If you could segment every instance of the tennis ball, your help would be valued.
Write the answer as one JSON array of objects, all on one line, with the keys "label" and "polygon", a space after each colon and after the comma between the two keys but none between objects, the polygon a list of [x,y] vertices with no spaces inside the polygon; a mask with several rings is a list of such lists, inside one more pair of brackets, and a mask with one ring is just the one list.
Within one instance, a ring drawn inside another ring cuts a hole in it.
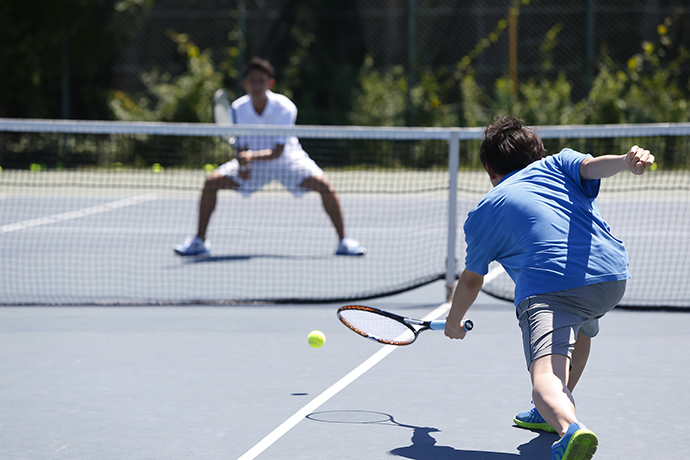
[{"label": "tennis ball", "polygon": [[160,173],[163,169],[163,167],[158,163],[156,163],[151,166],[153,174],[154,173]]},{"label": "tennis ball", "polygon": [[314,348],[319,348],[325,344],[326,338],[324,334],[320,330],[316,330],[309,333],[308,338],[309,345]]}]

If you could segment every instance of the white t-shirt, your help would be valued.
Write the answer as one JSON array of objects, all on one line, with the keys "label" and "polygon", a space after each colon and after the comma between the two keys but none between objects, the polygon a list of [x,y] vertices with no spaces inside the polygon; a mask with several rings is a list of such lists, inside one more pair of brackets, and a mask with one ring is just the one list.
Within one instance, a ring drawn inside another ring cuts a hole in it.
[{"label": "white t-shirt", "polygon": [[[286,96],[267,90],[268,102],[261,115],[256,112],[250,96],[246,95],[239,98],[232,103],[230,113],[233,123],[240,125],[278,125],[295,126],[297,114],[297,106]],[[286,159],[295,159],[306,155],[296,136],[285,137],[273,136],[239,136],[235,145],[241,149],[246,148],[253,150],[273,149],[276,144],[285,146],[282,156]]]}]

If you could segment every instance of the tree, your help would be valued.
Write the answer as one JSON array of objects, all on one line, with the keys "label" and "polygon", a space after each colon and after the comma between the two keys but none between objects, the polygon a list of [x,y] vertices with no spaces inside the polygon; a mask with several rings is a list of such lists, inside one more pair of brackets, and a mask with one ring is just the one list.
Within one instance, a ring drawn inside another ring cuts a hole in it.
[{"label": "tree", "polygon": [[[0,5],[0,81],[3,87],[0,96],[0,117],[59,118],[63,108],[69,108],[69,118],[101,119],[109,117],[106,88],[110,85],[107,65],[127,36],[137,18],[150,6],[152,0],[4,0]],[[63,100],[63,83],[68,83],[68,99]]]}]

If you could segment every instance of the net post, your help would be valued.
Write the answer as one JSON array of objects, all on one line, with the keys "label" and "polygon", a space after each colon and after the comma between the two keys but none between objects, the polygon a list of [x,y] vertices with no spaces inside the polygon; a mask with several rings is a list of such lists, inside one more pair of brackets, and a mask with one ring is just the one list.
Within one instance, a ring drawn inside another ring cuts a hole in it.
[{"label": "net post", "polygon": [[449,141],[449,184],[448,207],[448,234],[446,262],[446,272],[445,276],[446,284],[446,299],[451,300],[453,289],[455,282],[455,248],[457,229],[457,191],[458,179],[459,157],[459,140],[460,134],[458,130],[451,130]]}]

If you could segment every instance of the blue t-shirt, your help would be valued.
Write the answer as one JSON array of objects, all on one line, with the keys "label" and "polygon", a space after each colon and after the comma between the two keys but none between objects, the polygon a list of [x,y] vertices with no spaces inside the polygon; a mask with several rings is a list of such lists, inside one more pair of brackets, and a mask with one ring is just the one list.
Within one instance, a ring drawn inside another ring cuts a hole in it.
[{"label": "blue t-shirt", "polygon": [[487,274],[489,263],[495,260],[502,264],[515,283],[515,305],[533,295],[564,290],[602,282],[629,279],[628,259],[624,243],[613,236],[608,225],[600,215],[595,199],[599,192],[600,180],[582,180],[579,172],[581,161],[590,156],[565,148],[560,153],[545,158],[507,175],[491,190],[469,214],[464,226],[467,246],[466,268],[481,275]]}]

